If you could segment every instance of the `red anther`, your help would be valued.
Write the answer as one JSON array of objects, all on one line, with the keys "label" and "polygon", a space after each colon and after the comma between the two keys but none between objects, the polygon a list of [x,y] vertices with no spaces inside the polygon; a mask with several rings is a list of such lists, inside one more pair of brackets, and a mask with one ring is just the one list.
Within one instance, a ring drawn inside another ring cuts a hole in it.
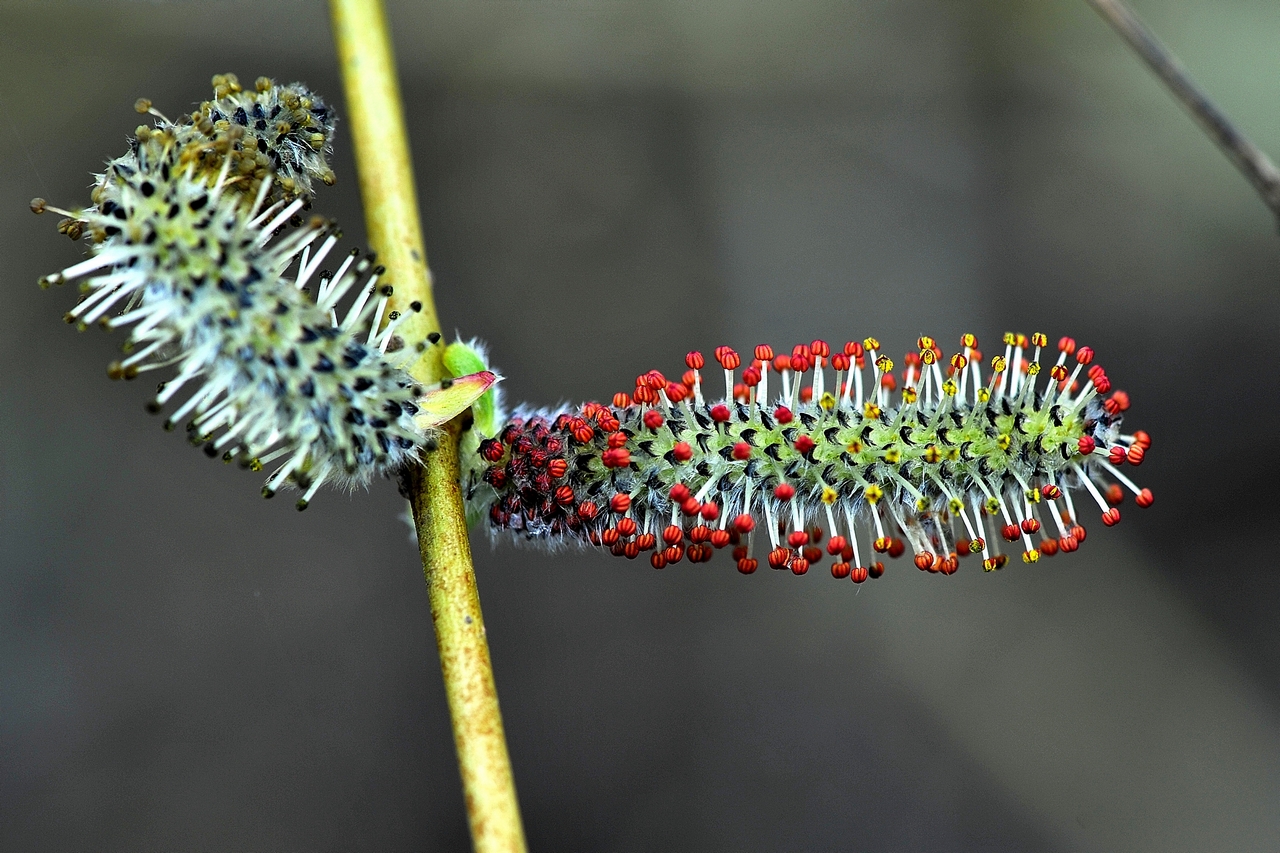
[{"label": "red anther", "polygon": [[[860,566],[858,567],[853,567],[849,569],[849,576],[852,582],[856,584],[860,584],[866,581],[870,577],[879,577],[879,574],[871,574],[869,568]],[[880,573],[883,574],[883,564],[872,564],[880,567]],[[841,565],[850,565],[846,562]]]},{"label": "red anther", "polygon": [[668,545],[673,545],[682,541],[683,537],[683,531],[678,525],[670,525],[665,528],[662,533],[662,539]]},{"label": "red anther", "polygon": [[691,542],[698,544],[704,543],[710,539],[712,531],[708,526],[699,524],[691,529],[688,535]]},{"label": "red anther", "polygon": [[658,395],[655,390],[645,385],[637,385],[633,393],[633,396],[636,402],[646,404],[653,404],[659,401]]},{"label": "red anther", "polygon": [[656,370],[650,370],[641,377],[643,381],[636,384],[643,384],[655,391],[664,389],[667,384],[667,380],[663,374]]},{"label": "red anther", "polygon": [[698,514],[701,508],[701,504],[696,497],[690,496],[681,503],[681,512],[687,516],[693,516]]},{"label": "red anther", "polygon": [[813,401],[813,388],[810,386],[806,386],[800,390],[799,398],[801,402],[808,403]]},{"label": "red anther", "polygon": [[1007,524],[1003,526],[1001,533],[1005,541],[1012,542],[1017,540],[1020,534],[1018,526],[1013,524]]},{"label": "red anther", "polygon": [[565,459],[558,457],[549,461],[547,465],[547,472],[553,479],[558,479],[564,476],[567,472],[568,468],[568,464]]},{"label": "red anther", "polygon": [[865,351],[862,342],[850,341],[845,343],[843,349],[844,353],[856,359],[863,356]]},{"label": "red anther", "polygon": [[803,557],[795,557],[789,561],[789,567],[793,574],[798,575],[802,575],[807,572],[810,564],[808,560]]},{"label": "red anther", "polygon": [[893,537],[891,540],[888,555],[892,558],[897,558],[901,556],[905,553],[906,546],[903,540],[897,537]]},{"label": "red anther", "polygon": [[735,351],[728,347],[717,347],[716,354],[717,359],[723,368],[727,370],[733,370],[740,366],[741,360],[739,354]]},{"label": "red anther", "polygon": [[891,373],[886,373],[881,378],[880,385],[886,390],[891,392],[896,390],[896,380]]},{"label": "red anther", "polygon": [[789,360],[789,366],[791,370],[797,373],[804,373],[812,367],[812,361],[803,355],[792,355]]},{"label": "red anther", "polygon": [[848,545],[846,538],[842,536],[834,536],[829,541],[827,547],[828,554],[834,555],[840,555]]},{"label": "red anther", "polygon": [[502,443],[498,440],[490,438],[482,442],[479,449],[480,454],[482,458],[489,462],[495,462],[500,461],[505,454],[505,448]]},{"label": "red anther", "polygon": [[941,573],[945,575],[952,575],[959,569],[959,561],[956,555],[953,554],[947,558],[940,561],[942,563],[938,568]]},{"label": "red anther", "polygon": [[703,355],[700,351],[690,351],[685,358],[686,367],[692,370],[699,370],[704,366],[705,362]]},{"label": "red anther", "polygon": [[596,517],[598,513],[598,507],[593,501],[583,501],[578,507],[577,511],[580,518],[586,521],[590,521]]},{"label": "red anther", "polygon": [[1078,441],[1078,447],[1080,454],[1086,456],[1092,453],[1096,448],[1096,441],[1090,436],[1085,435],[1080,437]]},{"label": "red anther", "polygon": [[621,535],[616,527],[608,527],[601,534],[601,542],[606,546],[612,546],[618,542]]},{"label": "red anther", "polygon": [[606,468],[622,468],[630,465],[630,452],[624,448],[606,449],[601,455],[601,459]]},{"label": "red anther", "polygon": [[622,493],[616,493],[610,500],[610,507],[613,512],[620,514],[624,513],[630,508],[631,502],[629,495]]},{"label": "red anther", "polygon": [[1082,525],[1075,525],[1070,528],[1070,533],[1078,542],[1083,543],[1087,537],[1087,531]]},{"label": "red anther", "polygon": [[711,407],[709,414],[714,421],[722,423],[727,422],[730,418],[730,411],[727,405],[723,404],[717,404]]},{"label": "red anther", "polygon": [[840,557],[842,560],[847,562],[852,560],[854,555],[854,550],[852,545],[846,545],[845,548],[841,550]]},{"label": "red anther", "polygon": [[1127,456],[1126,449],[1120,445],[1114,445],[1108,451],[1108,459],[1111,464],[1116,465],[1122,465],[1126,460]]},{"label": "red anther", "polygon": [[749,459],[751,455],[752,446],[745,442],[738,442],[733,445],[731,453],[733,459],[741,461]]},{"label": "red anther", "polygon": [[691,390],[697,385],[699,377],[696,371],[692,370],[687,370],[682,376],[681,382],[687,389]]},{"label": "red anther", "polygon": [[721,549],[727,546],[730,540],[730,535],[728,531],[723,529],[718,529],[711,532],[710,537],[711,544],[717,549]]},{"label": "red anther", "polygon": [[1135,498],[1135,502],[1139,507],[1146,508],[1151,506],[1154,500],[1153,495],[1151,490],[1147,488],[1143,488]]},{"label": "red anther", "polygon": [[745,574],[750,574],[755,572],[758,567],[758,560],[751,558],[740,558],[737,562],[737,568],[740,573]]},{"label": "red anther", "polygon": [[793,414],[788,407],[779,405],[774,411],[773,415],[778,424],[784,425],[791,422],[793,419]]},{"label": "red anther", "polygon": [[564,506],[572,504],[575,499],[574,491],[569,485],[562,485],[555,490],[554,494],[554,498],[557,504]]},{"label": "red anther", "polygon": [[1145,450],[1149,449],[1151,442],[1149,434],[1141,430],[1139,430],[1134,433],[1133,437],[1135,445],[1140,446]]},{"label": "red anther", "polygon": [[687,462],[692,458],[693,454],[691,446],[686,442],[681,441],[676,443],[672,449],[672,455],[677,462]]},{"label": "red anther", "polygon": [[845,353],[837,353],[831,357],[831,366],[838,371],[843,371],[848,369],[850,365],[850,359]]},{"label": "red anther", "polygon": [[1060,548],[1063,553],[1071,553],[1076,551],[1079,546],[1079,541],[1075,536],[1068,535],[1059,539],[1058,542]]},{"label": "red anther", "polygon": [[757,368],[753,366],[743,370],[743,384],[749,388],[753,388],[760,383],[762,376],[761,371]]},{"label": "red anther", "polygon": [[784,482],[779,484],[774,490],[774,494],[776,498],[782,501],[789,501],[795,494],[795,488],[789,484]]},{"label": "red anther", "polygon": [[719,517],[720,507],[714,501],[709,501],[702,504],[699,513],[702,518],[707,521],[712,521]]},{"label": "red anther", "polygon": [[661,552],[665,557],[669,565],[677,563],[684,557],[684,550],[682,546],[678,545],[671,545]]},{"label": "red anther", "polygon": [[1067,337],[1062,337],[1058,343],[1058,349],[1070,356],[1076,351],[1076,342],[1073,338]]},{"label": "red anther", "polygon": [[1126,457],[1129,464],[1136,466],[1141,464],[1145,457],[1145,450],[1142,446],[1135,443],[1129,447]]},{"label": "red anther", "polygon": [[1041,526],[1039,521],[1034,518],[1026,518],[1021,523],[1021,527],[1024,532],[1029,535],[1037,533]]},{"label": "red anther", "polygon": [[783,354],[777,354],[771,362],[774,372],[781,373],[790,369],[790,356]]},{"label": "red anther", "polygon": [[1095,364],[1090,366],[1087,372],[1087,375],[1090,380],[1094,380],[1101,376],[1105,376],[1105,370],[1100,364]]},{"label": "red anther", "polygon": [[1053,484],[1045,484],[1041,490],[1042,496],[1047,499],[1054,500],[1060,497],[1062,493],[1060,488]]},{"label": "red anther", "polygon": [[536,448],[529,451],[528,455],[529,463],[535,468],[540,469],[545,467],[548,461],[548,454],[540,448]]},{"label": "red anther", "polygon": [[834,578],[839,579],[843,579],[849,576],[851,569],[850,563],[844,562],[834,562],[831,567],[831,573]]},{"label": "red anther", "polygon": [[1118,508],[1112,507],[1102,514],[1103,523],[1107,526],[1113,526],[1119,522],[1120,518],[1120,512]]},{"label": "red anther", "polygon": [[[915,352],[908,352],[904,357],[904,364],[909,367],[920,368],[921,360],[919,354]],[[906,371],[904,370],[903,375],[906,376]],[[918,370],[915,371],[918,375]]]},{"label": "red anther", "polygon": [[759,344],[754,349],[754,357],[761,362],[767,363],[772,361],[774,357],[774,352],[771,346],[766,344]]},{"label": "red anther", "polygon": [[624,556],[626,544],[620,541],[617,541],[609,547],[610,553],[615,556]]},{"label": "red anther", "polygon": [[817,446],[812,438],[807,435],[802,434],[797,437],[794,443],[794,448],[802,455],[806,455]]},{"label": "red anther", "polygon": [[1050,375],[1053,380],[1059,383],[1064,382],[1068,377],[1068,372],[1064,366],[1055,364],[1050,370]]},{"label": "red anther", "polygon": [[964,355],[960,354],[954,354],[950,360],[950,366],[956,371],[962,370],[966,367],[968,362]]},{"label": "red anther", "polygon": [[650,430],[655,431],[662,426],[665,420],[661,412],[655,409],[651,409],[644,414],[643,419],[644,425]]},{"label": "red anther", "polygon": [[1045,538],[1039,544],[1039,549],[1042,555],[1046,557],[1052,557],[1059,551],[1059,544],[1055,539],[1049,538]]},{"label": "red anther", "polygon": [[666,558],[662,552],[656,552],[651,555],[650,560],[651,564],[654,569],[664,569],[667,564]]},{"label": "red anther", "polygon": [[574,418],[570,424],[570,433],[577,442],[583,444],[589,443],[595,437],[595,430],[583,420],[579,418]]},{"label": "red anther", "polygon": [[880,537],[873,541],[873,550],[879,553],[886,553],[890,550],[893,540],[889,537]]},{"label": "red anther", "polygon": [[684,483],[675,483],[669,491],[669,498],[675,503],[679,504],[684,502],[691,494],[690,490]]},{"label": "red anther", "polygon": [[986,545],[985,540],[980,537],[973,539],[970,543],[970,550],[974,553],[979,553],[986,549]]},{"label": "red anther", "polygon": [[755,525],[754,519],[750,514],[744,513],[735,517],[733,521],[733,528],[740,534],[746,534],[752,531]]},{"label": "red anther", "polygon": [[967,557],[970,553],[970,540],[958,539],[956,542],[956,550],[959,557]]},{"label": "red anther", "polygon": [[690,387],[680,383],[669,382],[666,387],[665,392],[669,400],[673,403],[678,403],[690,395]]},{"label": "red anther", "polygon": [[638,543],[634,541],[629,541],[623,547],[623,555],[628,559],[635,559],[641,552]]},{"label": "red anther", "polygon": [[806,547],[802,551],[802,555],[811,565],[817,563],[822,557],[822,549],[811,545]]},{"label": "red anther", "polygon": [[818,339],[811,342],[809,349],[814,357],[819,358],[825,358],[829,357],[831,352],[829,344],[825,341]]},{"label": "red anther", "polygon": [[611,449],[616,449],[624,447],[628,440],[628,435],[620,431],[611,432],[607,437],[607,446]]},{"label": "red anther", "polygon": [[634,535],[637,530],[637,525],[634,519],[628,517],[624,517],[618,521],[617,528],[620,534],[624,537],[629,537]]},{"label": "red anther", "polygon": [[613,406],[620,409],[628,407],[633,403],[629,395],[624,392],[616,392],[613,398]]},{"label": "red anther", "polygon": [[[1104,375],[1093,381],[1095,389],[1099,394],[1107,394],[1111,389],[1111,383],[1108,377]],[[1104,403],[1104,407],[1110,414],[1116,414],[1122,410],[1118,401],[1113,398],[1108,398]]]},{"label": "red anther", "polygon": [[635,542],[641,551],[653,550],[656,546],[657,537],[652,533],[643,533],[636,536]]},{"label": "red anther", "polygon": [[1105,496],[1106,502],[1114,506],[1121,504],[1124,499],[1124,492],[1119,484],[1113,483],[1106,489]]},{"label": "red anther", "polygon": [[792,552],[785,548],[779,547],[770,551],[768,558],[768,562],[771,568],[778,570],[785,568],[792,558]]},{"label": "red anther", "polygon": [[1093,360],[1094,352],[1091,347],[1086,346],[1078,349],[1075,354],[1076,361],[1082,365],[1087,365]]},{"label": "red anther", "polygon": [[749,553],[748,548],[744,545],[739,545],[733,549],[731,553],[732,557],[735,561],[747,557]]},{"label": "red anther", "polygon": [[733,386],[732,399],[746,403],[749,399],[750,393],[750,386],[744,383],[738,383]]},{"label": "red anther", "polygon": [[936,558],[932,553],[926,552],[920,552],[915,555],[914,560],[916,567],[923,571],[930,570],[933,566]]},{"label": "red anther", "polygon": [[824,532],[821,527],[813,526],[809,530],[810,541],[815,544],[819,544],[822,540],[824,536]]},{"label": "red anther", "polygon": [[788,544],[797,549],[807,544],[809,540],[808,534],[804,531],[793,531],[788,536],[787,540]]}]

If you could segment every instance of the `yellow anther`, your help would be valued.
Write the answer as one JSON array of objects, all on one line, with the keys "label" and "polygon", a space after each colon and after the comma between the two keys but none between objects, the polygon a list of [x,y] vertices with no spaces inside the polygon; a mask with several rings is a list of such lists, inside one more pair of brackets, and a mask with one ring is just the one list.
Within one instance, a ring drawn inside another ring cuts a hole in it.
[{"label": "yellow anther", "polygon": [[1010,435],[1006,433],[999,435],[996,440],[997,446],[1003,451],[1007,451],[1012,444],[1012,440]]},{"label": "yellow anther", "polygon": [[957,498],[952,497],[950,500],[948,505],[951,513],[957,515],[961,514],[963,510],[963,503]]},{"label": "yellow anther", "polygon": [[917,345],[919,350],[931,350],[935,345],[934,339],[928,336],[922,336],[918,338]]},{"label": "yellow anther", "polygon": [[849,443],[846,447],[847,451],[852,454],[856,454],[862,452],[862,446],[860,442],[855,440]]},{"label": "yellow anther", "polygon": [[953,380],[947,379],[942,386],[942,390],[945,395],[949,397],[955,396],[958,390],[957,384]]},{"label": "yellow anther", "polygon": [[977,337],[971,333],[964,333],[961,338],[961,345],[967,348],[972,348],[977,346]]},{"label": "yellow anther", "polygon": [[1037,362],[1032,362],[1028,367],[1028,373],[1030,376],[1034,376],[1038,375],[1041,370],[1041,365]]},{"label": "yellow anther", "polygon": [[992,358],[991,363],[991,367],[995,373],[1001,373],[1005,371],[1007,366],[1006,360],[1003,356],[997,355]]},{"label": "yellow anther", "polygon": [[884,454],[884,461],[889,464],[897,464],[901,458],[901,452],[895,447],[889,447]]},{"label": "yellow anther", "polygon": [[864,417],[869,420],[879,419],[881,414],[881,410],[879,406],[873,402],[868,401],[864,405]]},{"label": "yellow anther", "polygon": [[1043,333],[1037,332],[1032,334],[1031,338],[1031,342],[1034,346],[1041,347],[1047,346],[1048,342],[1047,336]]},{"label": "yellow anther", "polygon": [[867,486],[864,492],[864,496],[868,503],[875,505],[883,496],[883,492],[879,486],[873,483]]},{"label": "yellow anther", "polygon": [[990,399],[990,394],[989,389],[984,387],[979,389],[977,395],[979,402],[986,402]]},{"label": "yellow anther", "polygon": [[925,365],[930,365],[935,363],[937,357],[935,351],[931,349],[922,349],[920,353],[920,358]]},{"label": "yellow anther", "polygon": [[957,461],[960,457],[960,452],[958,447],[949,447],[946,451],[946,458],[950,461]]},{"label": "yellow anther", "polygon": [[1023,553],[1022,558],[1024,562],[1029,564],[1038,562],[1040,556],[1040,552],[1034,548]]},{"label": "yellow anther", "polygon": [[1039,503],[1041,500],[1041,493],[1039,489],[1033,488],[1029,488],[1025,490],[1026,499],[1030,503]]},{"label": "yellow anther", "polygon": [[912,404],[916,402],[918,397],[916,389],[914,386],[908,386],[903,389],[902,395],[904,403]]},{"label": "yellow anther", "polygon": [[875,363],[881,372],[888,373],[892,371],[894,364],[892,360],[887,355],[882,355],[877,358]]},{"label": "yellow anther", "polygon": [[1019,333],[1016,337],[1016,346],[1023,348],[1026,348],[1028,345],[1028,340],[1025,334]]},{"label": "yellow anther", "polygon": [[837,501],[838,497],[838,492],[829,486],[824,486],[821,498],[824,504],[831,505]]},{"label": "yellow anther", "polygon": [[1016,340],[1016,336],[1015,333],[1009,332],[1005,332],[1002,337],[1002,340],[1006,345],[1013,346]]},{"label": "yellow anther", "polygon": [[930,507],[930,503],[924,498],[922,497],[917,499],[916,506],[917,511],[922,513],[928,511]]},{"label": "yellow anther", "polygon": [[950,365],[957,371],[961,370],[967,366],[968,360],[963,354],[954,354],[950,360]]},{"label": "yellow anther", "polygon": [[989,497],[985,503],[985,508],[988,515],[995,516],[1001,512],[1001,505],[998,499],[994,497]]},{"label": "yellow anther", "polygon": [[836,398],[831,392],[825,392],[820,399],[819,404],[822,409],[829,412],[834,410],[837,403]]},{"label": "yellow anther", "polygon": [[922,455],[923,460],[927,463],[931,464],[935,464],[941,460],[942,456],[941,452],[936,445],[930,444],[925,449]]},{"label": "yellow anther", "polygon": [[152,107],[152,102],[148,99],[144,98],[140,98],[135,101],[134,108],[137,113],[142,114],[146,114]]}]

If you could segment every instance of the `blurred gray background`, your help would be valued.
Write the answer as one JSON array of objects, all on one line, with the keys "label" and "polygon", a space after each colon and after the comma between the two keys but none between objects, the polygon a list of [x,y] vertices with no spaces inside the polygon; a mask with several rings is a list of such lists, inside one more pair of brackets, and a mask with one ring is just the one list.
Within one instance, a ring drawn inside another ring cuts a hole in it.
[{"label": "blurred gray background", "polygon": [[[726,559],[662,571],[592,553],[549,556],[474,537],[479,582],[528,835],[534,850],[1246,851],[1280,848],[1280,517],[1275,510],[1280,234],[1252,191],[1083,1],[795,0],[775,3],[461,0],[390,4],[442,322],[490,341],[510,399],[542,404],[608,397],[646,368],[678,372],[687,349],[879,336],[896,358],[926,332],[952,350],[965,330],[991,345],[1006,328],[1087,341],[1134,402],[1127,423],[1155,437],[1140,478],[1158,500],[1111,531],[1094,521],[1081,552],[985,576],[971,560],[952,579],[924,575],[902,560],[861,590],[822,571],[739,576]],[[82,252],[25,208],[32,195],[71,207],[86,202],[90,171],[124,150],[139,95],[171,115],[207,96],[213,72],[304,80],[343,108],[324,4],[314,2],[0,3],[0,766],[0,850],[467,850],[468,840],[424,587],[394,486],[380,482],[367,495],[322,494],[304,515],[287,500],[262,502],[255,477],[210,461],[142,411],[148,384],[112,385],[104,374],[123,337],[61,324],[74,292],[37,290],[36,277],[74,262]],[[1261,147],[1280,155],[1280,9],[1271,0],[1148,0],[1135,6]],[[351,246],[364,239],[346,126],[341,126],[334,186],[316,208],[343,221]]]}]

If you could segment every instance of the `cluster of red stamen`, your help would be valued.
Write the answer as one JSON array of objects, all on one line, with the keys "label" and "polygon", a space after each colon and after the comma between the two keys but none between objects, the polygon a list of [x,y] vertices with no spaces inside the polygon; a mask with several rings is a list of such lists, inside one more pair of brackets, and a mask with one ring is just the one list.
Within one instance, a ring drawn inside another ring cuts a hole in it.
[{"label": "cluster of red stamen", "polygon": [[[1151,506],[1152,495],[1119,472],[1118,465],[1140,465],[1151,442],[1146,432],[1119,435],[1119,418],[1130,402],[1093,360],[1092,350],[1064,337],[1057,346],[1059,356],[1037,388],[1044,337],[1007,334],[1004,355],[992,358],[989,379],[983,383],[977,339],[966,334],[950,359],[929,337],[921,337],[899,375],[871,338],[834,352],[823,340],[796,346],[787,356],[761,344],[747,363],[730,347],[718,347],[713,354],[725,376],[725,398],[704,400],[704,356],[692,351],[678,382],[653,369],[637,377],[633,392],[615,394],[611,405],[588,403],[576,410],[515,416],[496,437],[482,441],[468,488],[471,498],[485,503],[492,528],[519,532],[532,539],[592,543],[631,560],[647,552],[654,568],[708,561],[716,550],[730,549],[738,570],[749,575],[759,567],[752,539],[767,535],[766,564],[801,575],[830,555],[832,577],[860,582],[883,575],[882,554],[895,559],[911,549],[918,569],[948,576],[969,555],[980,555],[987,571],[1007,564],[997,541],[1022,542],[1025,563],[1077,550],[1086,537],[1069,493],[1082,488],[1098,502],[1105,526],[1115,525],[1126,485],[1140,507]],[[860,555],[859,538],[871,545],[868,561]],[[770,395],[770,376],[782,387]]]}]

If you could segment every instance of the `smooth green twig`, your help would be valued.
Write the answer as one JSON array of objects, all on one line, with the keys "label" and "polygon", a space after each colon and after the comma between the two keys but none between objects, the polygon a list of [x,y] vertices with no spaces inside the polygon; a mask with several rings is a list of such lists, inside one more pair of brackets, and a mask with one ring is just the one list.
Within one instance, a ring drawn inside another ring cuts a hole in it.
[{"label": "smooth green twig", "polygon": [[[474,849],[480,853],[526,849],[473,569],[460,492],[456,422],[444,430],[437,450],[407,477],[448,702]],[[421,233],[415,188],[391,44],[381,0],[331,0],[333,28],[344,85],[370,245],[387,271],[385,279],[395,286],[391,307],[405,312],[410,302],[419,301],[423,309],[400,332],[408,340],[423,340],[439,328]],[[430,347],[409,371],[426,385],[441,379],[440,347]]]},{"label": "smooth green twig", "polygon": [[1203,129],[1252,185],[1273,213],[1280,219],[1280,172],[1268,156],[1243,135],[1231,121],[1194,82],[1179,61],[1170,52],[1121,0],[1087,0],[1115,29],[1156,74]]}]

